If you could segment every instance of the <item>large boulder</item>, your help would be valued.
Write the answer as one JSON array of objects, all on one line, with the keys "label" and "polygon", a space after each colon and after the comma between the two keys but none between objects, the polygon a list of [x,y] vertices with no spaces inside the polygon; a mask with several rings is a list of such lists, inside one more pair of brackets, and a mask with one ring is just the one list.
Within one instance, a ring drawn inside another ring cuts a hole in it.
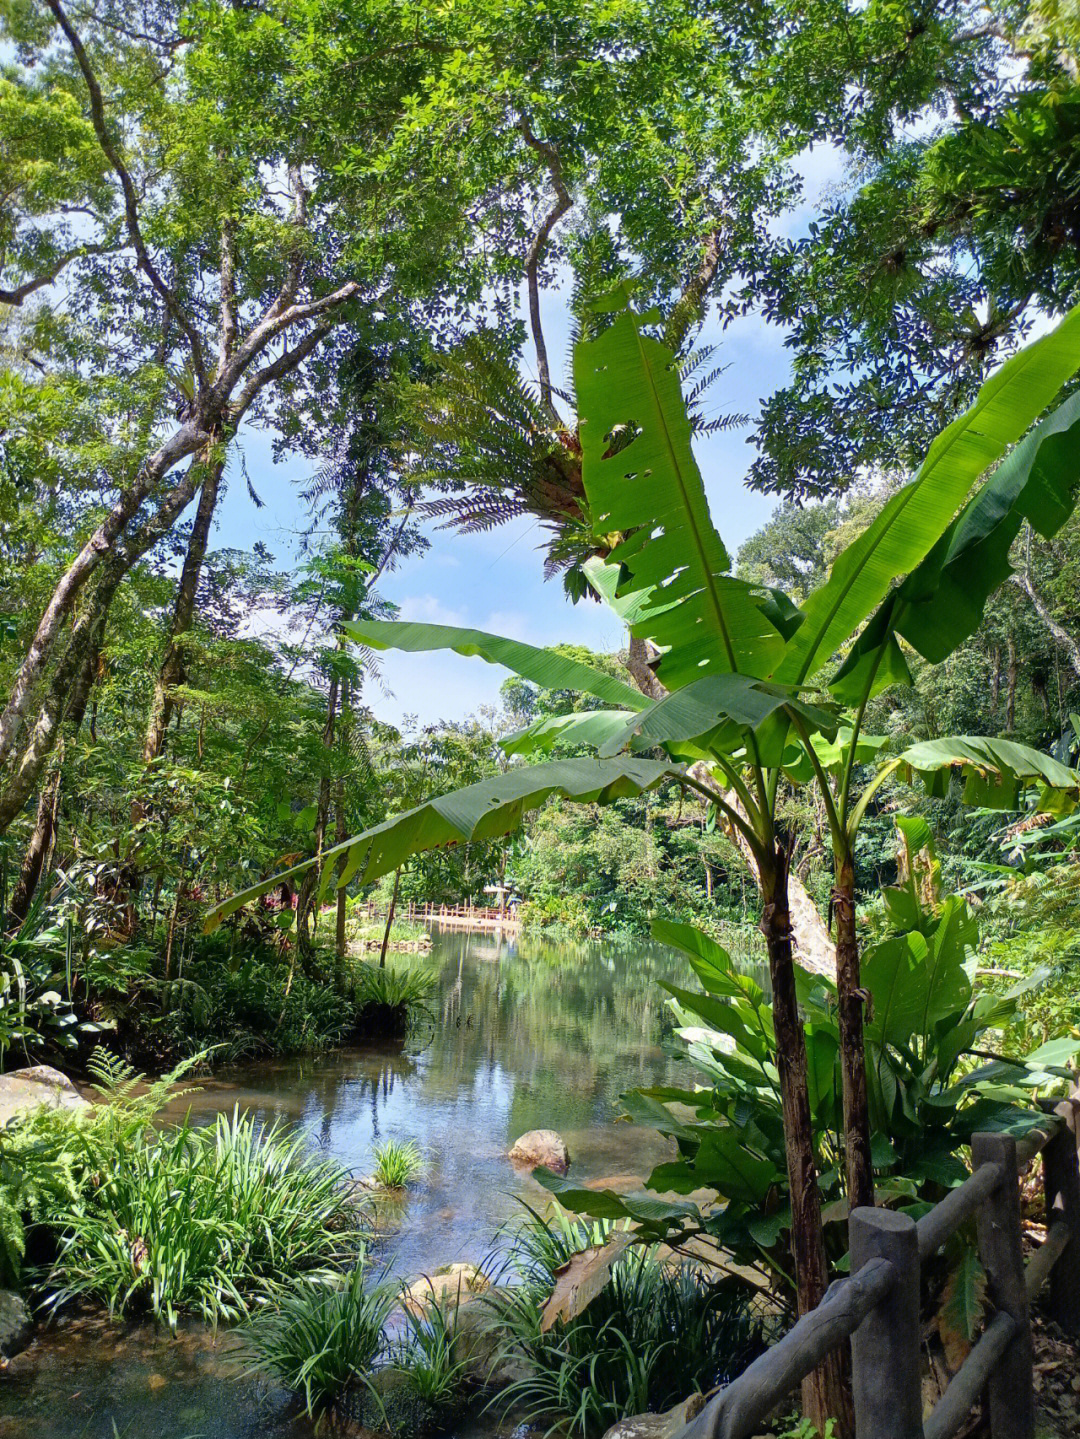
[{"label": "large boulder", "polygon": [[10,1359],[27,1348],[31,1340],[33,1327],[30,1313],[27,1306],[20,1296],[11,1291],[0,1290],[0,1356],[4,1360]]},{"label": "large boulder", "polygon": [[509,1158],[515,1165],[530,1169],[543,1166],[559,1175],[565,1175],[569,1167],[570,1159],[565,1142],[559,1134],[552,1130],[542,1129],[527,1132],[517,1139],[509,1152]]},{"label": "large boulder", "polygon": [[509,1337],[509,1330],[502,1310],[504,1305],[513,1303],[513,1292],[509,1287],[491,1285],[483,1296],[463,1301],[454,1313],[454,1357],[464,1364],[469,1379],[478,1386],[487,1389],[503,1390],[529,1376],[533,1370],[525,1354]]},{"label": "large boulder", "polygon": [[89,1102],[83,1098],[70,1079],[58,1070],[46,1065],[40,1065],[21,1069],[0,1076],[0,1128],[13,1118],[41,1106],[53,1109],[75,1111],[90,1108]]},{"label": "large boulder", "polygon": [[626,1417],[616,1422],[604,1435],[604,1439],[672,1439],[704,1408],[706,1401],[702,1394],[696,1393],[664,1413],[650,1413]]}]

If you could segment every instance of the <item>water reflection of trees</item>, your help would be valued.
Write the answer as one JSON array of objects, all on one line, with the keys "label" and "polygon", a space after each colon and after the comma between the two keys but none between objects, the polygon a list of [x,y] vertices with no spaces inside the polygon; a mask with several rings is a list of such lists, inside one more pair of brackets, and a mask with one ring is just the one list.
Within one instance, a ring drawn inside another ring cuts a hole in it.
[{"label": "water reflection of trees", "polygon": [[615,1087],[653,1080],[663,1063],[659,1049],[667,1019],[659,979],[687,979],[686,962],[666,948],[639,941],[627,945],[560,943],[524,937],[515,944],[502,937],[451,933],[437,935],[432,959],[442,967],[439,1007],[441,1027],[423,1061],[423,1087],[444,1092],[484,1066],[498,1065],[520,1085],[572,1094],[579,1099],[607,1098]]}]

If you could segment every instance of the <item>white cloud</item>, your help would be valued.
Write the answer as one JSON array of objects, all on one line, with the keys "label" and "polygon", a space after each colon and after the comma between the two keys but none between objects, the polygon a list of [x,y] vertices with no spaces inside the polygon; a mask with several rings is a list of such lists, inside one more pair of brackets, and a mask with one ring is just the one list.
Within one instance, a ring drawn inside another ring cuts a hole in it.
[{"label": "white cloud", "polygon": [[452,626],[466,626],[467,620],[464,611],[447,606],[435,595],[428,593],[421,595],[407,595],[399,601],[400,610],[399,618],[403,620]]}]

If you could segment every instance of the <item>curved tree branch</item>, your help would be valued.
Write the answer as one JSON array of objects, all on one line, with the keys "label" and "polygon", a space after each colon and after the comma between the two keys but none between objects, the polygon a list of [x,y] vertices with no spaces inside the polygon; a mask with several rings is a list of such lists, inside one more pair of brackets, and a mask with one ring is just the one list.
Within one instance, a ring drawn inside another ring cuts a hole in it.
[{"label": "curved tree branch", "polygon": [[538,138],[533,132],[527,118],[523,116],[518,124],[525,142],[543,159],[555,193],[555,202],[544,216],[526,253],[525,268],[528,289],[530,324],[536,355],[540,397],[543,404],[557,422],[560,418],[554,404],[548,357],[541,321],[538,272],[541,256],[554,227],[572,206],[572,199],[565,186],[559,152],[553,145]]},{"label": "curved tree branch", "polygon": [[195,373],[201,383],[205,383],[206,373],[198,331],[184,312],[175,294],[156,269],[145,243],[138,217],[138,199],[134,183],[109,132],[102,90],[81,39],[58,0],[45,0],[68,41],[84,78],[89,96],[92,125],[102,150],[119,180],[123,192],[126,227],[140,267],[163,300],[170,314],[187,339]]}]

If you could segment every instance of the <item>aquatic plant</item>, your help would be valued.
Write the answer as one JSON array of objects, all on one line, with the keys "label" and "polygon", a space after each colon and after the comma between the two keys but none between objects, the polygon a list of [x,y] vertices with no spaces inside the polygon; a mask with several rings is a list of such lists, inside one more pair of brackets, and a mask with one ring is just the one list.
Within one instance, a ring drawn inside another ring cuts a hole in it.
[{"label": "aquatic plant", "polygon": [[386,1282],[369,1285],[363,1256],[346,1277],[307,1279],[277,1293],[271,1305],[256,1315],[245,1331],[244,1339],[253,1372],[263,1373],[290,1390],[303,1395],[307,1413],[315,1418],[335,1406],[350,1389],[360,1386],[367,1388],[381,1410],[381,1403],[370,1384],[371,1372],[383,1345],[383,1329],[397,1299],[396,1286]]},{"label": "aquatic plant", "polygon": [[737,1375],[764,1347],[761,1322],[748,1287],[732,1276],[712,1277],[696,1265],[661,1259],[658,1248],[630,1248],[613,1266],[608,1284],[570,1321],[558,1320],[545,1332],[541,1326],[542,1310],[556,1280],[556,1271],[576,1253],[611,1238],[613,1227],[608,1221],[588,1223],[559,1214],[547,1219],[533,1210],[515,1235],[511,1266],[520,1282],[501,1293],[497,1301],[505,1357],[525,1362],[528,1372],[494,1399],[500,1407],[520,1406],[527,1424],[544,1423],[548,1434],[557,1429],[579,1439],[594,1439],[625,1415],[667,1409],[696,1391],[705,1392]]},{"label": "aquatic plant", "polygon": [[332,1271],[349,1262],[362,1235],[344,1170],[334,1162],[309,1156],[304,1136],[277,1125],[267,1127],[236,1111],[204,1129],[182,1125],[131,1145],[88,1199],[50,1216],[60,1235],[60,1250],[49,1278],[52,1306],[79,1295],[100,1298],[114,1315],[144,1307],[174,1328],[182,1311],[196,1313],[209,1322],[244,1316],[256,1296],[304,1271]]},{"label": "aquatic plant", "polygon": [[387,1189],[402,1189],[422,1172],[425,1165],[420,1145],[414,1140],[403,1141],[389,1138],[374,1147],[375,1164],[374,1177],[379,1185]]},{"label": "aquatic plant", "polygon": [[[406,1391],[415,1402],[407,1419],[410,1432],[429,1429],[450,1418],[462,1403],[467,1386],[469,1366],[455,1343],[454,1318],[456,1307],[451,1300],[445,1309],[433,1294],[417,1312],[406,1308],[406,1333],[391,1346],[391,1365],[404,1379]],[[388,1414],[388,1418],[393,1425],[395,1416]]]}]

